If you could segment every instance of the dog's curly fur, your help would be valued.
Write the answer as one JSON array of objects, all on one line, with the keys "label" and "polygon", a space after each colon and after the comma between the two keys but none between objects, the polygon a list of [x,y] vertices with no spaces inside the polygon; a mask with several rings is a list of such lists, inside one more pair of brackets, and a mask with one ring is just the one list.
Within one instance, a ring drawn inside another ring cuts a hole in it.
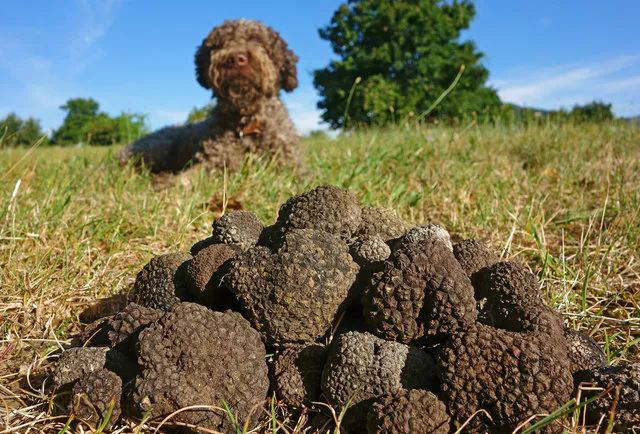
[{"label": "dog's curly fur", "polygon": [[275,156],[284,163],[295,167],[299,166],[298,137],[287,111],[279,97],[280,88],[290,92],[297,87],[297,57],[276,31],[256,21],[248,20],[232,20],[214,28],[202,42],[195,55],[196,74],[198,82],[207,89],[211,89],[216,100],[216,104],[209,116],[203,121],[182,126],[167,127],[141,138],[124,149],[120,156],[122,162],[134,158],[142,162],[154,172],[177,172],[193,163],[204,162],[216,167],[236,167],[242,164],[246,153],[264,153]]}]

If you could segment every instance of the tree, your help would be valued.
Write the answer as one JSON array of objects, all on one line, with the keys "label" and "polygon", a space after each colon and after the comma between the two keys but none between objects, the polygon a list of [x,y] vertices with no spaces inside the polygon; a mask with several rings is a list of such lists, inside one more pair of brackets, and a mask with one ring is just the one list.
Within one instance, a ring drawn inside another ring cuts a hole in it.
[{"label": "tree", "polygon": [[592,101],[591,103],[580,105],[575,105],[570,112],[570,117],[579,122],[591,121],[592,122],[601,122],[613,120],[615,117],[612,110],[612,104],[608,104],[601,101]]},{"label": "tree", "polygon": [[99,104],[93,98],[75,98],[67,100],[67,103],[59,108],[67,113],[63,123],[53,134],[53,142],[58,145],[71,145],[85,142],[85,135],[88,124],[94,121],[98,115]]},{"label": "tree", "polygon": [[38,120],[31,118],[23,120],[14,113],[9,113],[6,117],[0,120],[0,145],[9,147],[20,146],[30,146],[41,140],[45,143],[48,143],[48,138],[42,129]]},{"label": "tree", "polygon": [[116,117],[112,117],[105,113],[99,111],[99,104],[93,98],[76,98],[68,100],[66,104],[60,107],[67,113],[62,125],[54,132],[53,140],[56,145],[66,145],[83,143],[98,146],[128,143],[148,133],[145,115],[133,113],[123,113]]},{"label": "tree", "polygon": [[329,41],[339,60],[332,61],[327,67],[314,71],[314,84],[321,96],[318,106],[323,112],[321,117],[333,127],[345,127],[354,124],[383,124],[417,116],[428,108],[452,83],[460,71],[461,65],[465,65],[465,70],[452,93],[438,105],[433,114],[447,118],[469,116],[499,107],[500,101],[495,90],[485,86],[489,71],[480,64],[482,55],[471,41],[459,42],[460,32],[468,27],[475,14],[475,8],[470,0],[447,2],[440,0],[349,0],[338,8],[328,26],[319,30],[321,38]]}]

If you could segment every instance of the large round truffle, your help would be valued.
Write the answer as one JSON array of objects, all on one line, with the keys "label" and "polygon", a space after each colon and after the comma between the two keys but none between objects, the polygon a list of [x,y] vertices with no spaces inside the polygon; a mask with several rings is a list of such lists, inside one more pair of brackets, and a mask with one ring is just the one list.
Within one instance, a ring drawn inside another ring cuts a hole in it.
[{"label": "large round truffle", "polygon": [[75,417],[81,420],[92,428],[96,428],[100,424],[104,423],[104,428],[109,428],[117,422],[121,413],[121,405],[122,381],[118,375],[106,369],[101,369],[85,376],[75,384],[72,390],[72,412]]},{"label": "large round truffle", "polygon": [[[488,425],[484,428],[494,432],[510,432],[531,416],[551,413],[570,399],[573,386],[566,349],[555,338],[534,333],[520,333],[503,330],[481,324],[477,324],[453,336],[438,353],[438,370],[442,383],[442,397],[454,419],[459,424],[463,423],[478,410],[486,410],[494,422],[483,421]],[[549,432],[558,432],[562,427],[558,421],[549,427]],[[472,425],[480,423],[483,419],[480,415],[474,419]]]},{"label": "large round truffle", "polygon": [[603,417],[606,422],[615,403],[614,418],[614,428],[616,432],[635,432],[640,429],[640,363],[627,365],[602,367],[577,373],[575,377],[575,383],[577,387],[582,383],[587,383],[603,390],[582,390],[583,399],[587,399],[600,394],[604,394],[600,398],[589,404],[586,411],[587,422],[596,425]]},{"label": "large round truffle", "polygon": [[282,400],[288,405],[300,407],[307,403],[318,400],[320,393],[320,384],[322,371],[326,360],[326,347],[315,344],[305,346],[288,348],[275,358],[273,373],[273,388],[278,398]]},{"label": "large round truffle", "polygon": [[418,433],[448,434],[450,418],[444,404],[431,392],[417,389],[409,390],[402,389],[390,395],[384,395],[375,401],[367,417],[367,434],[395,434]]},{"label": "large round truffle", "polygon": [[289,231],[286,235],[280,248],[275,253],[262,246],[255,247],[233,258],[226,280],[228,286],[240,304],[244,313],[251,323],[262,335],[265,341],[272,344],[286,344],[311,342],[324,335],[329,329],[355,278],[358,268],[349,255],[347,245],[336,236],[320,231],[305,229]]},{"label": "large round truffle", "polygon": [[346,190],[332,186],[320,186],[310,191],[291,198],[281,206],[276,224],[280,230],[281,234],[292,229],[314,229],[330,233],[348,240],[358,228],[361,222],[361,208],[354,194]]},{"label": "large round truffle", "polygon": [[468,278],[451,252],[443,242],[433,238],[409,244],[393,252],[390,258],[383,263],[382,271],[375,273],[362,298],[364,317],[371,328],[378,336],[391,340],[408,343],[424,337],[439,338],[475,321],[476,317],[476,309],[473,288]]},{"label": "large round truffle", "polygon": [[[265,349],[259,335],[240,314],[233,312],[215,312],[194,303],[181,303],[165,316],[141,332],[139,338],[138,361],[141,371],[135,381],[133,403],[139,415],[149,412],[152,417],[165,416],[183,407],[195,405],[205,405],[221,407],[225,402],[237,417],[240,424],[249,417],[253,406],[258,407],[266,397],[269,385]],[[230,430],[231,426],[223,410],[210,409],[181,412],[172,419],[216,430]]]},{"label": "large round truffle", "polygon": [[229,261],[242,251],[238,245],[232,244],[214,244],[200,250],[186,265],[185,270],[185,282],[191,294],[198,303],[213,307],[217,309],[221,309],[229,305],[229,295],[227,290],[223,286],[221,281],[228,268]]},{"label": "large round truffle", "polygon": [[363,207],[361,214],[361,222],[355,234],[357,237],[378,237],[386,242],[402,236],[410,227],[407,223],[398,217],[393,210],[384,208],[370,207]]},{"label": "large round truffle", "polygon": [[176,304],[182,300],[187,300],[187,292],[183,274],[184,264],[191,259],[190,255],[182,253],[170,253],[154,257],[137,275],[133,288],[135,301],[140,305],[156,309],[169,310]]},{"label": "large round truffle", "polygon": [[349,411],[352,423],[363,423],[372,401],[381,395],[393,393],[401,389],[425,389],[433,386],[435,379],[435,366],[432,357],[422,350],[396,342],[385,341],[369,333],[348,332],[339,336],[332,346],[322,376],[322,389],[326,398],[330,404],[339,407],[349,404]]},{"label": "large round truffle", "polygon": [[249,211],[241,210],[228,212],[213,223],[213,238],[220,243],[237,245],[241,246],[245,250],[253,246],[257,243],[263,229],[263,225],[255,214]]}]

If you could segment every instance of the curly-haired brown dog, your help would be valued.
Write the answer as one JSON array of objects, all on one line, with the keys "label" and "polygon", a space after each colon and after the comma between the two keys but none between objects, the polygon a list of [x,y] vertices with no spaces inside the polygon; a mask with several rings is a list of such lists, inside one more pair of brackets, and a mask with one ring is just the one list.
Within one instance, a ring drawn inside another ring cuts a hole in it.
[{"label": "curly-haired brown dog", "polygon": [[143,161],[153,172],[176,172],[193,163],[204,162],[217,167],[236,167],[242,164],[246,153],[266,153],[277,157],[284,163],[295,167],[299,165],[298,146],[298,137],[287,111],[279,97],[279,90],[291,91],[297,87],[296,56],[276,31],[258,22],[250,20],[233,20],[213,29],[198,48],[195,57],[197,81],[204,87],[212,90],[217,104],[207,119],[198,123],[164,128],[140,139],[125,148],[120,155],[121,160],[125,161],[133,157]]}]

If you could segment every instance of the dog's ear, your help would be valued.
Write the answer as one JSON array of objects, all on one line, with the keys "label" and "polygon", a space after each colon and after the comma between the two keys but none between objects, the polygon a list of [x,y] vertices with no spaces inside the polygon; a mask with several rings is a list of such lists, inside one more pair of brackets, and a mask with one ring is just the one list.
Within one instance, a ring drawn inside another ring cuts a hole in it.
[{"label": "dog's ear", "polygon": [[280,83],[279,84],[281,88],[288,92],[293,90],[298,86],[297,73],[297,65],[298,57],[289,49],[287,44],[278,32],[267,26],[269,37],[270,54],[273,59],[277,59],[276,62],[279,68]]},{"label": "dog's ear", "polygon": [[287,48],[284,57],[284,61],[281,67],[280,72],[281,82],[281,86],[285,91],[290,92],[296,88],[298,84],[297,75],[297,64],[298,58],[292,51]]},{"label": "dog's ear", "polygon": [[211,54],[212,45],[209,37],[206,37],[198,48],[195,55],[196,76],[198,83],[206,89],[211,89],[211,84],[209,74],[209,69],[211,62],[210,56]]}]

